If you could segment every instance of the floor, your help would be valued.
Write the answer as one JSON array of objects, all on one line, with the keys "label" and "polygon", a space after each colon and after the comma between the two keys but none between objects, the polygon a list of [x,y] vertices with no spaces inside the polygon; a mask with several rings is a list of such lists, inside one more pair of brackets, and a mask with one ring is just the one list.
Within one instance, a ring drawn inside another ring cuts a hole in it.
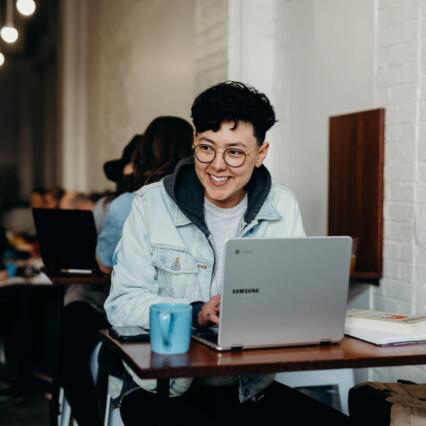
[{"label": "floor", "polygon": [[[44,426],[49,424],[49,401],[44,393],[35,391],[7,402],[0,402],[0,424],[10,426]],[[329,386],[321,386],[323,387],[309,388],[302,389],[302,391],[328,405],[335,406],[338,404],[335,390]]]},{"label": "floor", "polygon": [[0,402],[0,424],[10,426],[45,426],[49,424],[49,401],[43,393],[38,392],[34,392],[13,399],[7,402]]}]

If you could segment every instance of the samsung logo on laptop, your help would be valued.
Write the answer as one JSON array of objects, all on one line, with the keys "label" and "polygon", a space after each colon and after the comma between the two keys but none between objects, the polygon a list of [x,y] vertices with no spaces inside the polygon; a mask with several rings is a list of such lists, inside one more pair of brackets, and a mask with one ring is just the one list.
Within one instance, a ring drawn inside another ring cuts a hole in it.
[{"label": "samsung logo on laptop", "polygon": [[249,249],[244,250],[236,249],[235,252],[235,254],[252,254],[253,252],[253,250],[249,250]]},{"label": "samsung logo on laptop", "polygon": [[242,294],[255,293],[259,293],[259,288],[243,288],[239,289],[233,289],[232,292],[234,294]]}]

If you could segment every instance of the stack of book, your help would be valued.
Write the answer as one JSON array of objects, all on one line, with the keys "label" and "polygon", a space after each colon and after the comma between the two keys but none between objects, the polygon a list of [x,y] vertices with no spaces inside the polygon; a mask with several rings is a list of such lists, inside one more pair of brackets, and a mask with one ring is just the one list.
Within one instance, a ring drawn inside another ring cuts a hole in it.
[{"label": "stack of book", "polygon": [[351,309],[346,311],[345,328],[345,334],[379,345],[390,345],[426,342],[426,316],[412,316],[379,311],[375,311],[360,309]]}]

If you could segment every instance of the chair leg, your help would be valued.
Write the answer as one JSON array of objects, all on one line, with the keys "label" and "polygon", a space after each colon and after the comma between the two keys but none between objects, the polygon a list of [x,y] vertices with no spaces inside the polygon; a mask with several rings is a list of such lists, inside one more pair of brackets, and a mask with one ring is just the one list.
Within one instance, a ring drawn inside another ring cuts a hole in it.
[{"label": "chair leg", "polygon": [[123,424],[120,413],[120,409],[112,407],[111,404],[112,399],[108,396],[107,399],[107,405],[105,415],[105,419],[104,426],[123,426]]},{"label": "chair leg", "polygon": [[112,407],[111,406],[111,398],[109,394],[107,394],[106,399],[105,411],[104,426],[109,426],[110,424],[110,420],[111,414],[110,412]]},{"label": "chair leg", "polygon": [[108,390],[106,403],[105,414],[104,426],[123,426],[123,424],[120,413],[119,409],[112,406],[111,402],[115,398],[119,396],[122,385],[122,380],[118,378],[113,376],[108,376]]},{"label": "chair leg", "polygon": [[109,426],[124,426],[121,418],[120,411],[118,408],[113,408],[115,409],[111,410]]},{"label": "chair leg", "polygon": [[64,390],[61,386],[59,396],[59,402],[60,408],[58,418],[58,425],[61,426],[68,426],[70,425],[71,417],[71,408],[68,402],[65,397],[64,392]]},{"label": "chair leg", "polygon": [[91,355],[90,362],[90,367],[92,375],[94,382],[96,382],[98,374],[99,365],[98,362],[98,358],[100,350],[102,344],[103,343],[99,342],[94,349]]}]

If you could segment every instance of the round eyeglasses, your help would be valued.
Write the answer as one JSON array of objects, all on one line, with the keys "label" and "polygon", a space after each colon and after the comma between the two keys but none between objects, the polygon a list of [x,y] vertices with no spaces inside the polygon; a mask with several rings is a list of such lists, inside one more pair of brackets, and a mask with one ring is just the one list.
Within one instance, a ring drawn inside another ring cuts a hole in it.
[{"label": "round eyeglasses", "polygon": [[229,166],[234,168],[241,167],[245,163],[247,156],[256,150],[250,152],[246,152],[240,149],[232,147],[227,148],[222,151],[217,151],[212,145],[206,144],[198,144],[193,146],[195,156],[198,161],[205,164],[211,163],[215,160],[217,153],[222,152],[224,162]]}]

